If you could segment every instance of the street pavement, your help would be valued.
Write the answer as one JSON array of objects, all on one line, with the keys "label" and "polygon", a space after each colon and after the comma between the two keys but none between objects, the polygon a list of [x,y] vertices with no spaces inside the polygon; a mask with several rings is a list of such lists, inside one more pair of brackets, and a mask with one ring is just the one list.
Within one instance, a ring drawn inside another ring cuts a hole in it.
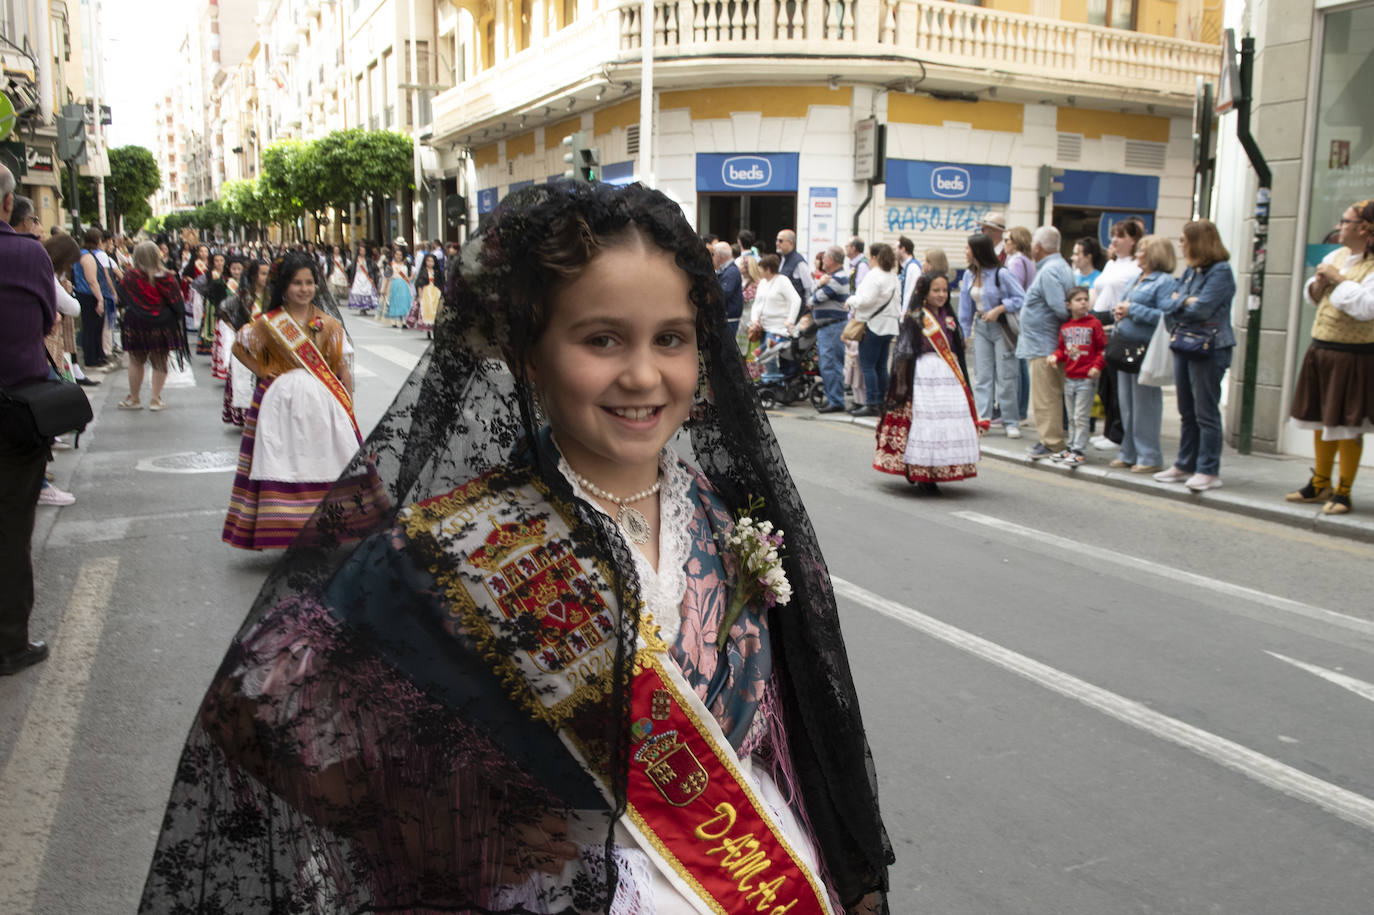
[{"label": "street pavement", "polygon": [[[1185,913],[1368,915],[1374,907],[1374,605],[1366,586],[1374,546],[1357,539],[1222,509],[1211,499],[1163,499],[1153,490],[1100,485],[1081,470],[1057,474],[1013,460],[984,459],[977,478],[924,498],[902,480],[871,471],[873,429],[823,420],[806,407],[774,411],[773,423],[819,535],[834,582],[897,860],[891,874],[893,912],[943,915]],[[33,634],[53,643],[51,660],[0,685],[0,913],[132,913],[158,829],[175,761],[195,706],[275,557],[234,551],[219,541],[238,437],[219,423],[220,388],[199,358],[196,388],[169,390],[164,414],[117,412],[122,376],[93,391],[97,418],[77,450],[56,456],[58,483],[78,495],[73,507],[40,509],[35,544],[39,591]],[[376,421],[423,351],[423,338],[355,319],[359,417],[365,428]],[[1242,489],[1238,462],[1222,491]]]}]

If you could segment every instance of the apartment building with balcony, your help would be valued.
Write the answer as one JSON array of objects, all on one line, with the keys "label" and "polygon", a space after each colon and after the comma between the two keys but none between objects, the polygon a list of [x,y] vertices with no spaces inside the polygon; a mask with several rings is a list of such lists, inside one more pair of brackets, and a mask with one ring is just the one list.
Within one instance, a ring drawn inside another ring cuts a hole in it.
[{"label": "apartment building with balcony", "polygon": [[[1048,201],[1048,217],[1070,237],[1100,233],[1123,214],[1138,214],[1154,229],[1175,233],[1192,212],[1192,114],[1197,76],[1214,78],[1219,69],[1220,8],[1206,0],[988,0],[986,5],[920,0],[653,0],[653,22],[643,29],[640,0],[445,0],[439,45],[451,60],[455,87],[435,98],[432,143],[460,158],[475,217],[511,190],[562,174],[561,138],[580,129],[599,147],[604,181],[647,179],[680,201],[699,231],[731,238],[741,228],[752,228],[767,248],[780,228],[796,228],[804,252],[846,239],[856,229],[867,240],[912,236],[920,247],[943,246],[956,264],[963,260],[964,239],[990,210],[1006,211],[1010,224],[1034,225],[1038,211],[1037,176],[1042,164],[1064,169],[1064,189]],[[856,130],[870,118],[886,126],[885,179],[873,183],[856,177]],[[642,47],[646,33],[653,38],[652,125],[640,123]],[[652,129],[652,144],[640,144],[644,129]]]}]

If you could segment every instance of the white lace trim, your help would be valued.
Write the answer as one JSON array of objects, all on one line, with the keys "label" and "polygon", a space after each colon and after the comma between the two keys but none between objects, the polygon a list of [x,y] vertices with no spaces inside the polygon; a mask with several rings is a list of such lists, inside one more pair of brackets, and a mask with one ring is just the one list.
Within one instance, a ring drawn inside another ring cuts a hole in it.
[{"label": "white lace trim", "polygon": [[[668,448],[660,454],[660,467],[663,473],[663,484],[659,493],[659,562],[656,570],[641,551],[630,544],[646,607],[660,628],[660,635],[669,645],[676,642],[681,627],[681,607],[687,587],[686,565],[691,547],[689,527],[695,512],[689,495],[692,478],[677,456]],[[558,467],[578,497],[614,521],[614,517],[584,490],[564,458],[560,455]]]}]

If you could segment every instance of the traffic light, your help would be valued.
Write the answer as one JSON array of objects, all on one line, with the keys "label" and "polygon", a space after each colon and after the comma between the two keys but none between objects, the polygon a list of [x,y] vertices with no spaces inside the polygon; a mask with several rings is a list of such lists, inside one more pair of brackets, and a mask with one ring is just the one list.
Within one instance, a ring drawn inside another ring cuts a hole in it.
[{"label": "traffic light", "polygon": [[564,173],[564,179],[586,183],[597,183],[600,166],[599,150],[587,145],[586,134],[582,132],[576,132],[562,140],[562,145],[565,150],[563,160],[568,167]]},{"label": "traffic light", "polygon": [[83,165],[86,161],[86,140],[84,120],[80,117],[72,117],[60,114],[57,118],[57,155],[60,160]]},{"label": "traffic light", "polygon": [[1039,167],[1038,184],[1038,196],[1044,198],[1064,190],[1064,184],[1057,180],[1065,175],[1065,170],[1047,165],[1043,165]]}]

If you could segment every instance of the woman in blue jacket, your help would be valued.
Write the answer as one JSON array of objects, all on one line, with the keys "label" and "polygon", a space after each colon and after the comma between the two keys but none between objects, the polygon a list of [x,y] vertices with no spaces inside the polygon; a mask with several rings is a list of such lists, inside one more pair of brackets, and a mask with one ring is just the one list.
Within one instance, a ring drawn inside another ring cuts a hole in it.
[{"label": "woman in blue jacket", "polygon": [[[1148,235],[1138,243],[1135,254],[1142,274],[1126,292],[1113,311],[1116,322],[1115,333],[1124,335],[1128,342],[1148,344],[1162,315],[1171,310],[1176,282],[1172,274],[1177,262],[1173,244],[1164,236]],[[1123,437],[1117,458],[1110,463],[1111,467],[1128,467],[1135,473],[1153,473],[1162,470],[1161,426],[1162,422],[1162,388],[1140,384],[1138,375],[1123,371],[1118,373],[1118,398],[1122,415]]]},{"label": "woman in blue jacket", "polygon": [[1171,332],[1182,329],[1200,332],[1214,337],[1209,352],[1198,358],[1177,357],[1174,363],[1177,400],[1181,423],[1179,453],[1172,467],[1154,476],[1160,482],[1182,482],[1195,493],[1222,486],[1219,469],[1223,438],[1220,403],[1221,379],[1230,365],[1236,342],[1230,312],[1237,287],[1227,251],[1213,222],[1203,219],[1185,224],[1181,240],[1182,254],[1188,266],[1172,295],[1168,326]]},{"label": "woman in blue jacket", "polygon": [[1020,370],[1015,354],[1016,337],[1007,316],[1016,316],[1023,305],[1024,289],[1011,272],[1000,267],[993,243],[982,233],[970,236],[966,250],[967,267],[960,280],[959,321],[965,338],[973,340],[974,360],[974,397],[979,419],[991,419],[995,403],[1001,405],[1003,425],[1008,438],[1020,438],[1017,407]]}]

